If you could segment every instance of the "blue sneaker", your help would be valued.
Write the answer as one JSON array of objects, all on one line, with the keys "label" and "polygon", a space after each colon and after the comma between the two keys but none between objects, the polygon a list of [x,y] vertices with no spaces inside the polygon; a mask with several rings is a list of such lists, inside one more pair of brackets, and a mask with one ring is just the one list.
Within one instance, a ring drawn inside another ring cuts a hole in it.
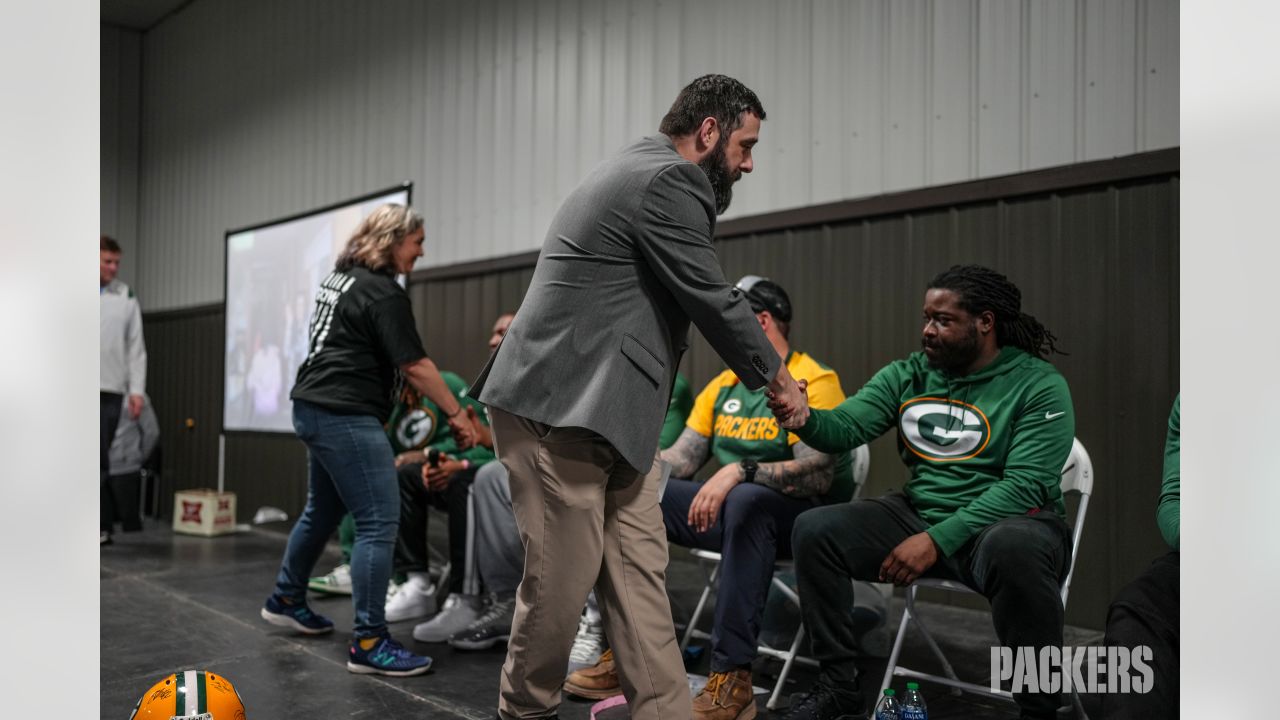
[{"label": "blue sneaker", "polygon": [[274,594],[267,599],[260,613],[262,618],[271,624],[292,629],[304,634],[315,635],[332,632],[334,626],[333,622],[327,618],[312,612],[304,602],[291,604],[284,602],[278,595]]},{"label": "blue sneaker", "polygon": [[415,654],[403,648],[399,643],[387,636],[383,636],[370,650],[363,650],[357,640],[351,643],[347,667],[350,672],[361,674],[378,674],[396,677],[405,677],[427,673],[433,661],[430,657]]}]

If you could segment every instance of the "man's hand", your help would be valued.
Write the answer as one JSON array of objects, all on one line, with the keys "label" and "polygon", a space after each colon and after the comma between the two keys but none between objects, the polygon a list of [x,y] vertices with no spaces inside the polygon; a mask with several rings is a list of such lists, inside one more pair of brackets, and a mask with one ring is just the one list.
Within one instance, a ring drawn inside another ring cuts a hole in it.
[{"label": "man's hand", "polygon": [[426,459],[425,454],[425,450],[410,450],[405,452],[400,453],[395,457],[394,462],[397,469],[405,465],[415,463],[425,463]]},{"label": "man's hand", "polygon": [[741,465],[735,463],[722,467],[702,485],[691,504],[687,520],[689,524],[696,532],[703,533],[714,527],[718,514],[730,490],[743,480]]},{"label": "man's hand", "polygon": [[908,538],[895,547],[882,563],[878,580],[901,586],[908,586],[935,564],[938,558],[938,550],[931,537],[924,531]]},{"label": "man's hand", "polygon": [[465,408],[467,419],[471,424],[476,436],[476,445],[493,449],[493,442],[490,428],[481,421],[473,405],[466,405]]},{"label": "man's hand", "polygon": [[433,467],[428,464],[423,465],[422,474],[424,486],[431,491],[441,491],[446,490],[454,474],[464,469],[463,462],[443,453],[441,453],[438,466]]},{"label": "man's hand", "polygon": [[144,399],[142,395],[138,394],[132,394],[128,396],[128,411],[131,418],[135,420],[138,419],[143,409],[144,403]]},{"label": "man's hand", "polygon": [[465,450],[475,446],[477,437],[473,424],[469,419],[464,407],[460,406],[459,410],[447,420],[458,449]]},{"label": "man's hand", "polygon": [[794,389],[794,395],[786,396],[777,394],[770,390],[767,405],[773,411],[778,422],[784,429],[793,430],[803,427],[807,421],[810,414],[807,395],[807,380],[802,379],[797,382],[792,381],[791,385]]}]

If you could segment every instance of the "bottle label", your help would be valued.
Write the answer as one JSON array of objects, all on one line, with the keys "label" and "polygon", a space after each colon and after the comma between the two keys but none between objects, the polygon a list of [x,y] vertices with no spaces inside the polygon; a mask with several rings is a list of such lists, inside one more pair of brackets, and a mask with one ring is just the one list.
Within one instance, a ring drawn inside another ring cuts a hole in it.
[{"label": "bottle label", "polygon": [[904,707],[901,711],[901,720],[927,720],[927,716],[924,710],[918,707]]}]

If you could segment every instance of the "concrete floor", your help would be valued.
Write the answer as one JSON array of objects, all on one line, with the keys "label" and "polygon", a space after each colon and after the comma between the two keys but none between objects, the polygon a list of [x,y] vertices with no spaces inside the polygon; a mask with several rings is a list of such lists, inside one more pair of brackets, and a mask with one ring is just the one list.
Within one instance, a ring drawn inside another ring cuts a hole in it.
[{"label": "concrete floor", "polygon": [[[200,538],[174,534],[163,524],[148,519],[144,532],[115,535],[115,544],[101,549],[101,718],[126,718],[143,691],[168,673],[182,669],[207,669],[230,678],[246,704],[249,720],[285,718],[461,718],[487,720],[495,716],[498,676],[506,649],[476,652],[456,651],[446,644],[428,645],[410,639],[415,619],[391,626],[393,635],[415,650],[434,657],[433,671],[423,676],[399,679],[349,674],[344,665],[352,618],[349,597],[311,596],[314,609],[336,621],[335,633],[317,638],[302,637],[264,623],[257,614],[273,584],[289,524],[277,524],[217,538]],[[996,642],[987,613],[934,605],[928,608],[931,629],[963,679],[985,683],[989,648]],[[943,687],[924,685],[931,719],[993,720],[1018,717],[1013,705],[975,696],[952,697]],[[673,547],[669,574],[675,620],[684,625],[702,587],[702,574],[685,550]],[[914,633],[904,647],[903,663],[928,671],[938,670],[923,643]],[[764,658],[756,663],[755,684],[771,688],[781,663]],[[591,702],[566,699],[559,714],[567,720],[588,719]],[[787,693],[807,689],[814,671],[798,665],[788,683]],[[1068,645],[1098,644],[1101,633],[1067,628]],[[862,670],[872,686],[878,684],[886,660],[867,659]],[[325,572],[340,560],[334,543],[317,568]],[[444,547],[443,524],[431,523],[434,544]],[[896,628],[902,604],[896,599],[890,606],[890,623]],[[688,671],[706,673],[705,653]],[[763,709],[767,696],[758,697],[762,718],[782,717]]]}]

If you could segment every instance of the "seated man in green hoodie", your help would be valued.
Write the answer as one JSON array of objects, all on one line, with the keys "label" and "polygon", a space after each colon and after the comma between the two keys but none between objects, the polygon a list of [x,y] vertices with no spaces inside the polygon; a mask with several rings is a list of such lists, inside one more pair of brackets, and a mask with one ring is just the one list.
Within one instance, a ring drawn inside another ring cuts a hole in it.
[{"label": "seated man in green hoodie", "polygon": [[[922,350],[877,372],[864,387],[833,410],[802,410],[787,423],[805,444],[824,453],[844,453],[896,427],[900,455],[910,474],[904,490],[875,499],[808,510],[796,520],[792,541],[802,612],[821,670],[811,692],[793,699],[788,720],[865,718],[866,706],[856,679],[851,579],[909,585],[922,575],[959,581],[990,599],[996,633],[1003,647],[1062,647],[1064,613],[1058,589],[1069,568],[1071,540],[1060,488],[1060,473],[1074,443],[1074,412],[1066,381],[1043,357],[1056,350],[1053,335],[1021,309],[1021,292],[1000,273],[978,266],[956,266],[936,276],[928,285],[923,309]],[[1062,698],[1057,693],[1016,693],[1021,718],[1053,718]]]},{"label": "seated man in green hoodie", "polygon": [[1110,647],[1150,648],[1151,656],[1148,663],[1153,673],[1148,693],[1102,693],[1101,698],[1102,720],[1130,720],[1138,718],[1177,717],[1179,713],[1180,539],[1180,394],[1174,400],[1167,428],[1162,481],[1156,515],[1157,526],[1171,551],[1157,559],[1139,576],[1120,590],[1108,609],[1103,645]]}]

